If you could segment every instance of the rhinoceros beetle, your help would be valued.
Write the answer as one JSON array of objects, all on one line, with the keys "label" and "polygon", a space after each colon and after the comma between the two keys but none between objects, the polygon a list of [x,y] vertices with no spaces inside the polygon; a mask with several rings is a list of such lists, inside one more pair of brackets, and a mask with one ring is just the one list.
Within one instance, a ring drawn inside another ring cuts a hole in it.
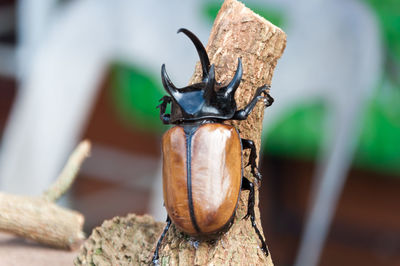
[{"label": "rhinoceros beetle", "polygon": [[[195,46],[200,58],[202,70],[202,81],[183,88],[176,88],[168,76],[164,64],[161,68],[162,83],[168,95],[160,99],[160,119],[165,124],[175,124],[162,136],[163,180],[164,203],[168,214],[166,226],[157,244],[152,262],[158,264],[159,251],[162,241],[172,223],[184,233],[199,239],[216,237],[230,228],[235,214],[241,189],[250,190],[246,218],[250,218],[253,227],[261,242],[261,248],[267,257],[268,255],[266,244],[255,222],[254,203],[254,184],[247,178],[243,177],[243,165],[242,151],[250,148],[249,164],[251,168],[251,172],[259,181],[261,177],[256,162],[257,155],[255,146],[252,140],[241,138],[239,132],[235,127],[221,123],[225,120],[245,120],[260,99],[264,100],[265,106],[271,105],[273,100],[268,93],[269,86],[265,85],[258,88],[252,100],[243,109],[237,110],[234,94],[240,84],[243,71],[241,61],[239,57],[235,75],[227,85],[222,85],[215,80],[215,66],[210,64],[209,58],[204,47],[197,37],[190,31],[184,28],[177,30],[188,36]],[[166,114],[167,104],[171,104],[171,113]]]}]

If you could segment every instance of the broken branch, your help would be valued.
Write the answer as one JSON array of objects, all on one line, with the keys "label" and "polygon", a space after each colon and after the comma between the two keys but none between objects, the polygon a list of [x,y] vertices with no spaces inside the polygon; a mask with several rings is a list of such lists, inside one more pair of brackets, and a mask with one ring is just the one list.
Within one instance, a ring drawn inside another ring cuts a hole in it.
[{"label": "broken branch", "polygon": [[0,230],[33,240],[37,242],[59,248],[72,249],[78,247],[84,238],[84,234],[82,230],[84,219],[83,215],[75,211],[69,210],[56,205],[53,201],[59,198],[70,186],[73,182],[84,159],[89,155],[90,145],[89,141],[83,141],[72,154],[62,172],[50,189],[45,192],[43,196],[33,197],[0,193]]}]

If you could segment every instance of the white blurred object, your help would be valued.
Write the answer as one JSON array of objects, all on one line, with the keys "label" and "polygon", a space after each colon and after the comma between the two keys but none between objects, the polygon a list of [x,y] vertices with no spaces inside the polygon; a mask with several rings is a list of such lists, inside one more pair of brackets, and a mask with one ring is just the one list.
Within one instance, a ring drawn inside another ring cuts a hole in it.
[{"label": "white blurred object", "polygon": [[121,58],[128,62],[140,64],[156,73],[160,71],[160,65],[165,62],[174,78],[183,83],[191,76],[191,69],[182,67],[181,62],[185,61],[190,66],[197,60],[192,46],[182,41],[183,36],[178,36],[170,42],[163,41],[171,38],[178,28],[184,26],[192,29],[201,36],[207,36],[207,28],[198,18],[198,1],[176,1],[160,2],[155,0],[135,2],[127,0],[110,1],[106,0],[83,0],[69,1],[65,4],[59,4],[54,0],[39,1],[23,0],[18,3],[18,19],[20,23],[20,40],[18,70],[21,85],[4,134],[0,156],[0,189],[5,191],[26,194],[37,194],[42,192],[57,175],[68,155],[78,140],[92,105],[105,70],[112,59]]},{"label": "white blurred object", "polygon": [[[2,148],[0,156],[0,189],[10,192],[25,194],[40,194],[58,174],[68,154],[76,143],[78,139],[82,125],[85,120],[110,52],[110,45],[106,35],[110,28],[104,20],[106,14],[102,8],[90,7],[88,2],[81,1],[81,5],[66,7],[60,15],[44,22],[35,23],[37,19],[41,20],[41,16],[33,14],[29,17],[30,12],[46,13],[39,8],[27,9],[31,5],[36,5],[27,0],[22,2],[19,17],[33,19],[20,19],[28,25],[21,26],[21,33],[28,32],[31,25],[33,33],[26,33],[26,38],[21,37],[21,55],[18,62],[21,80],[21,86],[2,140]],[[42,2],[44,10],[48,8],[52,1]],[[90,15],[86,12],[91,9]]]}]

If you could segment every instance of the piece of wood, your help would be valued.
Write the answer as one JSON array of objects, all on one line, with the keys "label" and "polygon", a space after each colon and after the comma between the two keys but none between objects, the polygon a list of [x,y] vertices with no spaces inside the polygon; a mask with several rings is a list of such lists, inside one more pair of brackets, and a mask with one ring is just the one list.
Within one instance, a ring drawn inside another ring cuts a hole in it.
[{"label": "piece of wood", "polygon": [[0,193],[0,231],[8,232],[47,245],[59,248],[72,249],[79,247],[85,237],[82,229],[84,221],[83,215],[75,211],[69,210],[58,206],[53,202],[66,192],[72,183],[84,159],[89,155],[90,145],[89,141],[83,141],[72,154],[62,172],[52,186],[41,196],[33,197]]},{"label": "piece of wood", "polygon": [[[284,32],[247,8],[241,3],[235,0],[226,0],[222,6],[215,21],[208,41],[207,50],[211,63],[215,64],[217,81],[224,83],[231,80],[236,69],[238,56],[242,58],[244,72],[241,84],[235,95],[238,108],[245,106],[253,96],[257,88],[265,84],[271,84],[273,71],[286,46],[286,36]],[[233,225],[230,230],[216,241],[198,241],[188,237],[172,225],[164,240],[160,250],[160,265],[273,265],[271,256],[266,257],[260,248],[260,242],[249,220],[243,218],[247,213],[248,191],[241,194]],[[85,243],[80,255],[75,260],[76,265],[86,264],[107,265],[111,264],[128,265],[150,264],[156,241],[161,234],[162,223],[156,223],[148,217],[139,217],[130,215],[124,218],[116,218],[112,221],[105,222],[101,227],[95,229],[91,237]],[[259,152],[261,140],[262,121],[264,112],[263,104],[261,100],[246,121],[227,121],[227,123],[233,125],[239,129],[242,138],[250,139],[254,141]],[[200,81],[202,73],[198,62],[191,83]],[[256,204],[255,208],[257,225],[262,231],[258,206],[258,191],[256,191]],[[243,171],[245,176],[251,178],[250,166]],[[246,165],[249,153],[245,152],[244,157],[244,165]],[[136,231],[132,233],[134,227]]]}]

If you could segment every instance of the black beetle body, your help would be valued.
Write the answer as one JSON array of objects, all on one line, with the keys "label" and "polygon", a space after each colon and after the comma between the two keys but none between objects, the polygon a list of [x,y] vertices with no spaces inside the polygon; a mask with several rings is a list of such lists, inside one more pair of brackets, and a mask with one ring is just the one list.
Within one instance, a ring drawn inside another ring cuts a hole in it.
[{"label": "black beetle body", "polygon": [[[249,163],[253,174],[257,179],[261,179],[256,162],[256,149],[253,141],[240,138],[238,130],[232,126],[221,124],[225,120],[242,120],[246,119],[260,99],[264,100],[267,106],[271,105],[273,100],[267,92],[269,86],[263,86],[257,89],[255,96],[245,108],[237,110],[234,94],[240,83],[243,71],[240,57],[236,72],[231,82],[224,87],[215,81],[215,74],[214,65],[210,65],[209,59],[204,47],[196,36],[187,29],[181,29],[177,32],[182,32],[190,38],[195,46],[199,55],[203,73],[201,82],[182,88],[176,88],[169,78],[163,64],[161,71],[163,85],[169,96],[164,96],[160,105],[160,118],[164,124],[176,124],[164,134],[162,144],[163,166],[163,187],[165,207],[168,213],[167,224],[157,244],[152,263],[157,264],[160,245],[172,222],[185,233],[200,238],[208,238],[217,236],[229,229],[235,213],[241,189],[250,190],[248,208],[246,218],[250,217],[252,224],[262,244],[262,249],[268,257],[268,253],[265,242],[255,223],[254,206],[254,184],[248,179],[243,177],[242,156],[243,149],[250,149]],[[171,102],[171,114],[166,114],[166,106]]]}]

